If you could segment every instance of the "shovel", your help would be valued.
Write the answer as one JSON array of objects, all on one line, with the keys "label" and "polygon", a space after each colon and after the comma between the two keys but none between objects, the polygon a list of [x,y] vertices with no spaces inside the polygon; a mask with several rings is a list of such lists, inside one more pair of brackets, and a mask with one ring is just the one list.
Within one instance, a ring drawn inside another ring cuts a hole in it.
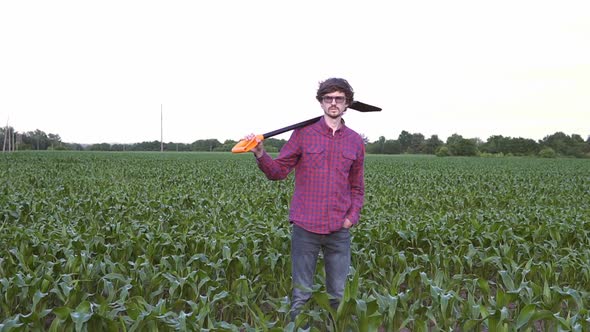
[{"label": "shovel", "polygon": [[[248,140],[244,139],[237,143],[232,149],[232,153],[242,153],[250,151],[253,148],[257,146],[258,142],[263,140],[283,133],[288,131],[307,126],[316,122],[323,117],[323,115],[311,119],[276,130],[260,135],[255,135],[252,139]],[[347,108],[356,110],[360,112],[378,112],[382,110],[381,108],[367,104],[357,101],[353,101]]]}]

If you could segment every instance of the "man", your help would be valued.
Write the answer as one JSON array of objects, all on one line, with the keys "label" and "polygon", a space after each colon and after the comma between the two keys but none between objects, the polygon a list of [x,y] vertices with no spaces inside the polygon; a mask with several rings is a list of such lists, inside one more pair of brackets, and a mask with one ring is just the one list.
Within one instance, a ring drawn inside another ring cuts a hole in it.
[{"label": "man", "polygon": [[320,83],[316,96],[325,115],[317,122],[294,131],[277,158],[273,160],[265,151],[261,141],[253,150],[258,166],[270,180],[283,180],[295,168],[295,188],[290,208],[289,219],[292,224],[291,247],[293,292],[291,302],[291,317],[294,321],[301,308],[309,299],[311,295],[307,290],[312,287],[319,250],[323,251],[327,291],[333,298],[331,302],[332,307],[337,308],[342,298],[351,260],[350,239],[349,229],[358,222],[364,198],[364,143],[362,137],[345,125],[342,116],[353,101],[354,93],[352,88],[346,80],[339,78],[330,78]]}]

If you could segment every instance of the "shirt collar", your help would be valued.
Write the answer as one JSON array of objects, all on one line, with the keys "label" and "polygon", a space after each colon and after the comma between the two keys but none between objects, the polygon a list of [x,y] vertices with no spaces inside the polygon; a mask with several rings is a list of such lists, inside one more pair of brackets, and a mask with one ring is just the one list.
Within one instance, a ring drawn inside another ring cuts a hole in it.
[{"label": "shirt collar", "polygon": [[[323,117],[318,121],[319,125],[319,132],[322,134],[332,136],[332,128],[330,128],[327,124],[325,117]],[[344,119],[342,117],[341,119],[341,124],[334,134],[334,136],[341,136],[346,128]]]}]

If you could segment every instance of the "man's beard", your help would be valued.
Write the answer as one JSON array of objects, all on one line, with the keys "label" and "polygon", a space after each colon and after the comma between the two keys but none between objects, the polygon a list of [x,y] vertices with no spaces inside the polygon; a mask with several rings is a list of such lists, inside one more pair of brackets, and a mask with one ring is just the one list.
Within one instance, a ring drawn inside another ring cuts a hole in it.
[{"label": "man's beard", "polygon": [[345,113],[343,111],[342,113],[338,107],[337,110],[338,113],[335,115],[331,113],[332,109],[328,109],[325,113],[327,115],[331,118],[334,119],[336,119],[340,117]]}]

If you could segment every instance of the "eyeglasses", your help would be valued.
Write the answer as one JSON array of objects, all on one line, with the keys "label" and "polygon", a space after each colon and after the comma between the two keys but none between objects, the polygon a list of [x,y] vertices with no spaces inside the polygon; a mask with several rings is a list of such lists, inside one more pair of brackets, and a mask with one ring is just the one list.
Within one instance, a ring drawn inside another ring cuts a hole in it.
[{"label": "eyeglasses", "polygon": [[342,96],[334,96],[336,97],[330,96],[322,96],[322,102],[326,104],[330,104],[334,101],[338,104],[342,104],[346,101],[346,97]]}]

